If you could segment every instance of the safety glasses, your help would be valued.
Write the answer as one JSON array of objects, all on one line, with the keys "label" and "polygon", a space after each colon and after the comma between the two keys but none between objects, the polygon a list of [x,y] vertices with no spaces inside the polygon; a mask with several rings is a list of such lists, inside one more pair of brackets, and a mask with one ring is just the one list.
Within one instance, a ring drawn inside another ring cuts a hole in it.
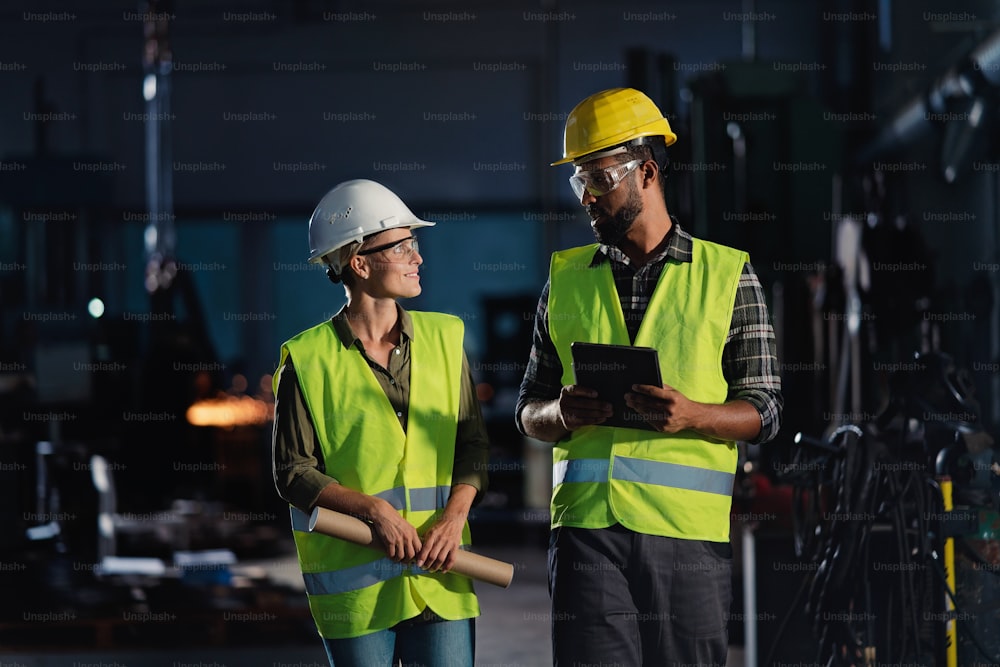
[{"label": "safety glasses", "polygon": [[392,242],[359,251],[357,254],[363,256],[386,251],[391,261],[403,261],[408,260],[414,253],[419,252],[418,242],[415,236],[409,236]]},{"label": "safety glasses", "polygon": [[578,172],[569,178],[569,182],[577,198],[582,199],[585,191],[595,197],[602,196],[616,189],[626,176],[642,164],[643,160],[636,159],[625,163],[615,165],[602,169]]}]

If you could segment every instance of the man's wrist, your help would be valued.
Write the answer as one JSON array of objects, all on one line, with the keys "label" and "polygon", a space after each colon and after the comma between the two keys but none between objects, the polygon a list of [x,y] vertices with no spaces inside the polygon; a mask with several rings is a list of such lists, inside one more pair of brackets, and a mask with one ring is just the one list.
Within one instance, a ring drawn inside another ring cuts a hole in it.
[{"label": "man's wrist", "polygon": [[559,416],[558,404],[560,399],[541,399],[528,401],[522,410],[521,420],[527,436],[551,442],[555,442],[563,438],[570,432],[565,426]]}]

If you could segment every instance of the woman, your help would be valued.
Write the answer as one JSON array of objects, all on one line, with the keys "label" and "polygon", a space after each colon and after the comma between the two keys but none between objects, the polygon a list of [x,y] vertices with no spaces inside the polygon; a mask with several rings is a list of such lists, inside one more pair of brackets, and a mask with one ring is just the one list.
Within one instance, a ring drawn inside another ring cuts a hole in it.
[{"label": "woman", "polygon": [[[274,479],[279,495],[291,504],[293,533],[313,617],[333,666],[387,667],[400,658],[404,664],[471,667],[474,656],[474,617],[480,613],[471,580],[449,572],[460,546],[470,544],[467,513],[485,490],[488,441],[464,349],[462,320],[446,314],[404,311],[395,300],[419,295],[421,257],[413,230],[435,224],[418,219],[394,193],[374,181],[359,179],[339,184],[322,199],[309,221],[310,263],[326,262],[328,277],[345,288],[348,303],[332,318],[295,336],[283,345],[274,383],[276,397],[273,454]],[[387,550],[385,554],[306,530],[308,515],[317,505],[367,520]]]}]

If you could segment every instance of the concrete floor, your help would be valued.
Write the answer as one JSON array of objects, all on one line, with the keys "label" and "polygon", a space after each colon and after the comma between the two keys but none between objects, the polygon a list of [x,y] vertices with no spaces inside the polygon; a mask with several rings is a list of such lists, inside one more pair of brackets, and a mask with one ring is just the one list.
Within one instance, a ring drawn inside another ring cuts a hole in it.
[{"label": "concrete floor", "polygon": [[[546,585],[545,550],[536,546],[501,547],[485,546],[478,549],[480,553],[512,563],[515,569],[514,581],[507,590],[487,584],[477,584],[482,614],[477,623],[477,667],[546,667],[552,664],[549,636],[549,605]],[[4,654],[0,649],[0,667],[327,667],[326,657],[318,641],[313,645],[237,648],[205,648],[149,651],[108,651],[97,653],[58,652],[25,654]],[[269,561],[265,564],[273,578],[301,588],[301,578],[293,555],[285,559]],[[734,647],[730,653],[729,667],[744,667],[741,647]],[[52,647],[58,647],[58,638],[54,637]]]}]

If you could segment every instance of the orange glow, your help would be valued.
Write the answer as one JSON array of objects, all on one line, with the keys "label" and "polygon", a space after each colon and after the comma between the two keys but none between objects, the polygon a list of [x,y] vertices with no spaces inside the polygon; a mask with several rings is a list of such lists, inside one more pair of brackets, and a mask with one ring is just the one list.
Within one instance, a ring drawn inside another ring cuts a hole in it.
[{"label": "orange glow", "polygon": [[186,418],[189,423],[196,426],[213,426],[228,427],[265,424],[273,419],[273,404],[249,396],[244,395],[202,400],[191,405],[186,412]]}]

